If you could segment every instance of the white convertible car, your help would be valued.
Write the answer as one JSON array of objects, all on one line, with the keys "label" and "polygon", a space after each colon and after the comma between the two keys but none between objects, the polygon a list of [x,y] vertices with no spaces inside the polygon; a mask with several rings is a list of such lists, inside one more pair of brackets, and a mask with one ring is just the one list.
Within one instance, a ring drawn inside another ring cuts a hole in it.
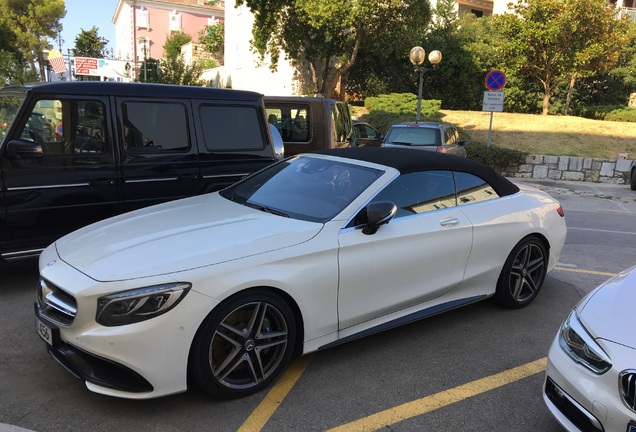
[{"label": "white convertible car", "polygon": [[520,188],[485,166],[463,158],[407,149],[353,148],[298,155],[275,164],[222,191],[147,208],[99,222],[61,238],[41,253],[35,327],[53,357],[95,392],[127,398],[151,398],[185,391],[191,381],[212,395],[224,398],[240,397],[260,391],[279,377],[293,357],[491,297],[507,307],[521,308],[533,301],[560,255],[567,231],[561,204],[542,191]]}]

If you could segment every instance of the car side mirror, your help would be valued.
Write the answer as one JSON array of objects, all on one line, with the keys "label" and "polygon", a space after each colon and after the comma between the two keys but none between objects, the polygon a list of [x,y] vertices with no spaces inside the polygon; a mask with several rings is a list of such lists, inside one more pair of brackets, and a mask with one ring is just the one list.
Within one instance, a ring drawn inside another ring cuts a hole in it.
[{"label": "car side mirror", "polygon": [[41,157],[43,153],[42,145],[28,140],[17,139],[11,141],[7,143],[7,148],[6,153],[9,159],[29,159]]},{"label": "car side mirror", "polygon": [[368,204],[366,210],[367,216],[367,220],[362,230],[363,234],[370,235],[375,234],[381,225],[388,223],[393,218],[397,211],[397,207],[393,202],[387,201],[381,201]]}]

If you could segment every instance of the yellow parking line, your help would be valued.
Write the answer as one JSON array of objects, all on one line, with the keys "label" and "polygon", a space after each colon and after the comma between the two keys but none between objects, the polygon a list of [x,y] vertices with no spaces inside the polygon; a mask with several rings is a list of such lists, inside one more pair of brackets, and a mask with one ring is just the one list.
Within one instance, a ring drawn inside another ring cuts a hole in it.
[{"label": "yellow parking line", "polygon": [[307,355],[299,358],[292,364],[268,393],[263,400],[238,430],[238,432],[258,432],[263,428],[269,419],[280,405],[312,360],[313,355]]},{"label": "yellow parking line", "polygon": [[332,429],[327,432],[374,431],[396,424],[400,422],[444,407],[452,404],[497,388],[544,371],[547,363],[547,358],[543,358],[466,384],[389,409]]},{"label": "yellow parking line", "polygon": [[588,270],[572,268],[562,267],[558,266],[553,269],[556,270],[570,272],[581,273],[597,275],[612,277],[617,275],[613,273],[603,272]]}]

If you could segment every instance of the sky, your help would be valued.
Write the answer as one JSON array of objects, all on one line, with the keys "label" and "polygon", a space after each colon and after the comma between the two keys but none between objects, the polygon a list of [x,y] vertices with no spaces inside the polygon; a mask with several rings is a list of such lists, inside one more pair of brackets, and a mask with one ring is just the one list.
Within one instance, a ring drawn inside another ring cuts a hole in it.
[{"label": "sky", "polygon": [[[82,30],[90,30],[93,26],[97,27],[99,36],[103,37],[109,41],[107,48],[115,49],[115,27],[111,21],[115,12],[118,0],[65,0],[65,4],[67,12],[65,17],[62,21],[63,28],[62,33],[62,38],[64,41],[62,45],[62,54],[67,55],[67,49],[72,49],[75,44],[75,39]],[[57,42],[52,41],[55,49],[59,49]]]}]

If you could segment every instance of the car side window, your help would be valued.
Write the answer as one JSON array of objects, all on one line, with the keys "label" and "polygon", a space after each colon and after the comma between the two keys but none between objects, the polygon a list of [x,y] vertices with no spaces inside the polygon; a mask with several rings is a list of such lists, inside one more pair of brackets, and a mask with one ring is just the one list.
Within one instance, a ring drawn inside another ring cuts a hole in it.
[{"label": "car side window", "polygon": [[201,105],[199,109],[200,122],[203,134],[205,148],[209,151],[228,151],[261,150],[265,148],[264,134],[260,130],[259,112],[254,106]]},{"label": "car side window", "polygon": [[43,155],[96,154],[102,154],[107,152],[105,107],[101,101],[89,100],[42,99],[37,101],[29,115],[20,136],[24,140],[31,141],[35,144],[41,146]]},{"label": "car side window", "polygon": [[174,152],[187,152],[190,147],[189,133],[187,119],[187,111],[185,105],[180,103],[166,102],[127,101],[122,103],[121,107],[122,111],[123,130],[125,150],[129,153],[151,153]]},{"label": "car side window", "polygon": [[458,205],[464,205],[498,198],[499,196],[491,186],[484,180],[472,174],[460,172],[455,172],[454,174],[457,194],[457,201]]},{"label": "car side window", "polygon": [[437,210],[456,206],[456,199],[452,173],[448,171],[420,171],[401,175],[384,188],[372,201],[392,201],[398,208],[395,218]]},{"label": "car side window", "polygon": [[279,107],[273,108],[266,108],[268,118],[268,122],[276,126],[284,142],[306,142],[310,141],[310,130],[309,126],[310,118],[310,112],[308,104],[284,104]]}]

